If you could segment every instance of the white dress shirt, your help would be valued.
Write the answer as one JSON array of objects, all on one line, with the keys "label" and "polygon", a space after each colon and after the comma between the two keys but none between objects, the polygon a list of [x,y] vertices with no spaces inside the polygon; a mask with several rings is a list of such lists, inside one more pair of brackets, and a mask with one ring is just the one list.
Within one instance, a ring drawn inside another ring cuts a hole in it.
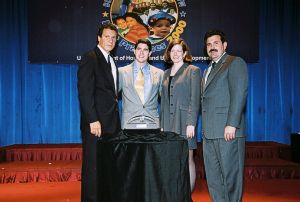
[{"label": "white dress shirt", "polygon": [[100,46],[99,45],[97,46],[103,54],[106,59],[107,63],[108,61],[108,57],[110,58],[111,70],[113,76],[115,88],[115,89],[117,93],[117,68],[112,57]]},{"label": "white dress shirt", "polygon": [[207,72],[205,76],[205,84],[206,84],[208,77],[212,69],[212,63],[216,63],[217,64],[222,57],[226,52],[224,52],[216,61],[212,61],[210,65],[207,70]]}]

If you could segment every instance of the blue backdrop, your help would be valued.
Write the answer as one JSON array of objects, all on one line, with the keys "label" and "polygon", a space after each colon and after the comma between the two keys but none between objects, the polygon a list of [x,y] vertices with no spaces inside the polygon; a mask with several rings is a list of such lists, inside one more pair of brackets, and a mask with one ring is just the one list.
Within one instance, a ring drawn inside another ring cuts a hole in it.
[{"label": "blue backdrop", "polygon": [[[69,1],[53,0],[30,0],[28,3],[28,9],[29,59],[31,63],[76,63],[83,53],[88,49],[95,45],[95,35],[97,28],[100,24],[109,22],[117,17],[122,17],[126,11],[130,2],[135,5],[132,11],[139,16],[148,9],[146,1],[132,1],[116,0],[112,1],[86,0],[73,0]],[[229,4],[227,0],[168,0],[171,8],[175,9],[177,22],[167,39],[153,44],[152,49],[152,61],[163,62],[162,57],[156,56],[162,56],[168,44],[172,39],[180,37],[184,38],[193,53],[194,61],[200,62],[204,60],[203,48],[202,43],[205,32],[210,29],[217,28],[225,32],[227,38],[230,42],[229,50],[243,58],[247,62],[258,62],[259,44],[258,38],[259,20],[259,9],[258,0],[231,0]],[[134,59],[132,51],[133,45],[128,38],[120,36],[114,53],[116,62],[130,62]],[[148,22],[144,22],[151,34],[152,30]],[[158,2],[162,2],[162,0],[157,1],[157,9],[161,9]],[[243,30],[243,36],[236,30]],[[49,51],[45,51],[45,45]],[[131,2],[141,2],[135,4]]]},{"label": "blue backdrop", "polygon": [[[27,1],[17,0],[1,0],[0,5],[0,146],[15,144],[58,143],[80,143],[79,116],[80,118],[77,94],[76,79],[77,65],[28,64],[28,34]],[[249,93],[247,105],[247,141],[273,141],[285,143],[290,143],[290,133],[300,132],[300,49],[300,2],[296,0],[260,0],[260,29],[259,33],[260,41],[260,55],[259,63],[248,65],[249,71]],[[206,64],[196,63],[203,70]],[[243,36],[243,30],[237,30]],[[202,138],[198,135],[198,139]]]}]

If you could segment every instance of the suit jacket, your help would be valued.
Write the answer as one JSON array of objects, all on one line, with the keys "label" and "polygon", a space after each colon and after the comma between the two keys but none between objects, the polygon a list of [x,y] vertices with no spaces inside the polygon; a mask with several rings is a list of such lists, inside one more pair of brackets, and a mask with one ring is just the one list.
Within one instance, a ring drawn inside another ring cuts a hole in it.
[{"label": "suit jacket", "polygon": [[[78,89],[81,112],[81,131],[89,131],[90,129],[89,124],[96,121],[100,121],[103,133],[114,133],[120,129],[120,121],[118,111],[118,100],[113,78],[110,67],[102,53],[98,47],[86,53],[83,57],[80,63],[78,73]],[[117,77],[118,79],[118,72]]]},{"label": "suit jacket", "polygon": [[207,69],[205,70],[202,82],[201,104],[202,110],[202,135],[206,137],[207,139],[224,138],[224,130],[225,126],[231,126],[236,127],[236,137],[244,137],[245,133],[244,112],[248,89],[248,79],[247,66],[244,60],[239,57],[235,57],[233,61],[229,64],[228,58],[230,58],[228,54],[224,54],[213,70],[212,69],[211,74],[207,80],[206,84],[204,83],[204,79],[207,73]]},{"label": "suit jacket", "polygon": [[201,72],[198,67],[185,63],[177,72],[174,76],[171,82],[170,89],[170,93],[168,92],[168,88],[171,69],[167,69],[164,74],[163,81],[162,95],[161,104],[161,126],[164,131],[169,131],[186,136],[186,129],[187,125],[191,125],[196,126],[197,124],[198,117],[200,105],[200,98]]},{"label": "suit jacket", "polygon": [[126,66],[119,68],[119,76],[120,74],[119,83],[119,91],[122,91],[122,114],[121,125],[122,129],[156,129],[160,127],[159,125],[158,102],[158,97],[160,93],[163,75],[163,70],[157,68],[151,65],[150,66],[150,74],[152,86],[149,94],[145,98],[145,103],[143,104],[140,99],[136,91],[134,86],[133,73],[133,63]]}]

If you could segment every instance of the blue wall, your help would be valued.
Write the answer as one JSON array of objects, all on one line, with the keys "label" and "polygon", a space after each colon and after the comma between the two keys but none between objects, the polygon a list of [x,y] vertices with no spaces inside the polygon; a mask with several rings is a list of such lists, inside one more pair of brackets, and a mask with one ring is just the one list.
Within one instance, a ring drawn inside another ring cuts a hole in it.
[{"label": "blue wall", "polygon": [[[27,1],[13,0],[1,0],[0,5],[0,146],[15,144],[60,143],[77,143],[81,142],[79,126],[79,120],[80,116],[77,96],[76,79],[77,65],[33,64],[28,63]],[[260,0],[260,58],[259,63],[248,65],[249,71],[249,93],[247,105],[247,121],[248,125],[247,134],[247,141],[274,141],[284,143],[290,143],[290,133],[300,132],[300,49],[300,2],[296,0]],[[202,70],[206,67],[204,63],[196,63]],[[237,30],[242,36],[244,30]]]}]

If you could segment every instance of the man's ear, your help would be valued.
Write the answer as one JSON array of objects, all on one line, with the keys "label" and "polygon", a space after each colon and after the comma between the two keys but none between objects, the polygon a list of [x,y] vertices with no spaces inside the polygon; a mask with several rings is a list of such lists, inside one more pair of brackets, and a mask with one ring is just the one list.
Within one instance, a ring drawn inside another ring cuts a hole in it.
[{"label": "man's ear", "polygon": [[224,49],[225,52],[227,47],[227,42],[226,41],[223,43]]},{"label": "man's ear", "polygon": [[152,50],[151,52],[150,50],[148,58],[149,57],[150,57],[152,53]]}]

